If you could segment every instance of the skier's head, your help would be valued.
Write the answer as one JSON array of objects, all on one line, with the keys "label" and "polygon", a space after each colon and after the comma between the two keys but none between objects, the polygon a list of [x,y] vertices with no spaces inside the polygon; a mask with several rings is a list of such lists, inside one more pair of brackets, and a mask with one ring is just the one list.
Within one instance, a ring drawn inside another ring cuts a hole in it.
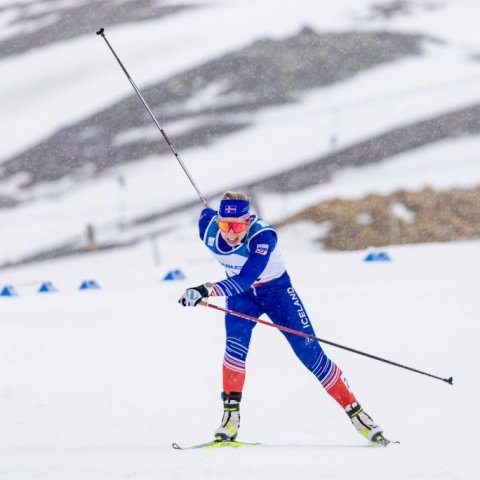
[{"label": "skier's head", "polygon": [[230,246],[236,246],[240,244],[247,234],[251,222],[250,207],[250,198],[245,194],[238,192],[232,192],[228,191],[223,194],[220,204],[218,214],[218,224],[221,236]]}]

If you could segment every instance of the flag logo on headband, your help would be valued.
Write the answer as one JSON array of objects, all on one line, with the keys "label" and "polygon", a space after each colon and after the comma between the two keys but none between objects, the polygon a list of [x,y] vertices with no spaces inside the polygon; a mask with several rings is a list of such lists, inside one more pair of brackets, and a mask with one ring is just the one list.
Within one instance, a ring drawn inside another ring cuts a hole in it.
[{"label": "flag logo on headband", "polygon": [[248,215],[250,210],[250,204],[247,200],[233,199],[224,199],[220,201],[219,216],[224,218],[229,217],[239,218],[244,217]]}]

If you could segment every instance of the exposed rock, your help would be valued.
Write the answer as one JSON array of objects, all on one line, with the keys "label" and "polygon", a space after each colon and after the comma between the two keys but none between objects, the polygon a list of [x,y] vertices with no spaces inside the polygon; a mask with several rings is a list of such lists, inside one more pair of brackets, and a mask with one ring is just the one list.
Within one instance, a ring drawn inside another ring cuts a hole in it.
[{"label": "exposed rock", "polygon": [[328,232],[319,240],[326,249],[343,250],[356,250],[395,244],[405,244],[442,242],[480,238],[480,187],[471,189],[454,189],[446,191],[438,191],[428,188],[415,192],[402,190],[386,196],[372,194],[358,200],[350,200],[336,199],[324,202],[309,208],[277,224],[278,227],[300,221],[308,221],[316,223],[328,222]]},{"label": "exposed rock", "polygon": [[139,22],[174,14],[183,10],[194,7],[187,4],[172,5],[160,0],[125,0],[120,3],[110,0],[88,0],[73,2],[64,2],[52,0],[43,1],[31,0],[24,2],[14,3],[0,8],[0,13],[13,18],[5,25],[18,30],[17,34],[2,39],[0,43],[0,58],[23,53],[32,49],[67,40],[83,35],[89,34],[93,35],[99,27],[106,26],[110,27],[115,25],[137,21]]}]

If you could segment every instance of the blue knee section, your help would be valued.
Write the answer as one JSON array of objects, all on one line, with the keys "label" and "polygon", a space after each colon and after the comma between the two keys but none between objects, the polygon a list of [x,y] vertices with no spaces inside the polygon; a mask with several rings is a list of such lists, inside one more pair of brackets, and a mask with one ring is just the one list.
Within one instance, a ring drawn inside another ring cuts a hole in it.
[{"label": "blue knee section", "polygon": [[226,356],[237,362],[245,363],[248,352],[248,343],[246,346],[244,343],[244,339],[240,338],[231,337],[227,337],[226,342],[226,353],[225,351]]},{"label": "blue knee section", "polygon": [[322,350],[321,354],[318,358],[314,364],[310,369],[314,375],[318,378],[318,380],[322,383],[330,377],[331,373],[335,366],[334,364],[327,356]]},{"label": "blue knee section", "polygon": [[[238,367],[242,368],[246,360],[253,329],[257,323],[229,314],[225,315],[226,337],[225,359],[231,368]],[[227,308],[236,311],[241,312],[247,315],[257,317],[261,315],[261,312],[252,293],[247,292],[235,296],[227,298]]]}]

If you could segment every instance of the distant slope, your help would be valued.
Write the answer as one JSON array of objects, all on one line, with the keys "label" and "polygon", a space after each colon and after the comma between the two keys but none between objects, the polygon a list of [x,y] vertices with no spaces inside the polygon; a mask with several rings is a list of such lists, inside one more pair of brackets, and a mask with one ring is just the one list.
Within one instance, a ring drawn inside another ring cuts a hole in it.
[{"label": "distant slope", "polygon": [[328,181],[333,173],[345,167],[354,167],[379,162],[395,155],[412,150],[447,139],[452,139],[463,136],[480,135],[480,105],[473,106],[454,111],[403,127],[395,129],[306,163],[302,166],[293,168],[246,186],[247,190],[253,188],[271,192],[295,191]]},{"label": "distant slope", "polygon": [[[150,106],[162,123],[170,125],[170,134],[176,146],[183,151],[188,148],[206,145],[227,134],[248,126],[253,119],[253,113],[269,106],[294,102],[302,92],[344,80],[362,71],[408,56],[421,54],[424,37],[383,32],[356,32],[319,34],[306,27],[296,35],[280,40],[263,39],[244,49],[212,61],[145,89],[143,93]],[[4,181],[20,173],[28,174],[23,186],[27,188],[41,182],[52,182],[67,176],[78,175],[82,178],[93,175],[113,167],[167,151],[167,145],[160,141],[151,120],[134,93],[126,99],[76,124],[63,129],[38,145],[3,163],[0,168],[0,180]]]},{"label": "distant slope", "polygon": [[[323,233],[316,238],[327,250],[359,250],[375,246],[458,241],[480,238],[480,180],[478,188],[439,190],[425,188],[419,191],[400,190],[388,195],[371,194],[355,200],[335,199],[324,201],[306,208],[295,214],[276,223],[277,229],[299,222],[309,222],[322,225]],[[180,205],[158,213],[132,220],[119,231],[109,226],[99,227],[97,230],[102,240],[95,245],[95,250],[106,250],[128,247],[170,232],[172,227],[159,226],[158,220],[171,218],[191,209],[198,211],[198,202]],[[41,249],[12,261],[0,264],[1,268],[92,252],[92,246],[87,244],[85,236],[78,235],[57,245]],[[248,187],[239,187],[239,189],[248,191]]]}]

